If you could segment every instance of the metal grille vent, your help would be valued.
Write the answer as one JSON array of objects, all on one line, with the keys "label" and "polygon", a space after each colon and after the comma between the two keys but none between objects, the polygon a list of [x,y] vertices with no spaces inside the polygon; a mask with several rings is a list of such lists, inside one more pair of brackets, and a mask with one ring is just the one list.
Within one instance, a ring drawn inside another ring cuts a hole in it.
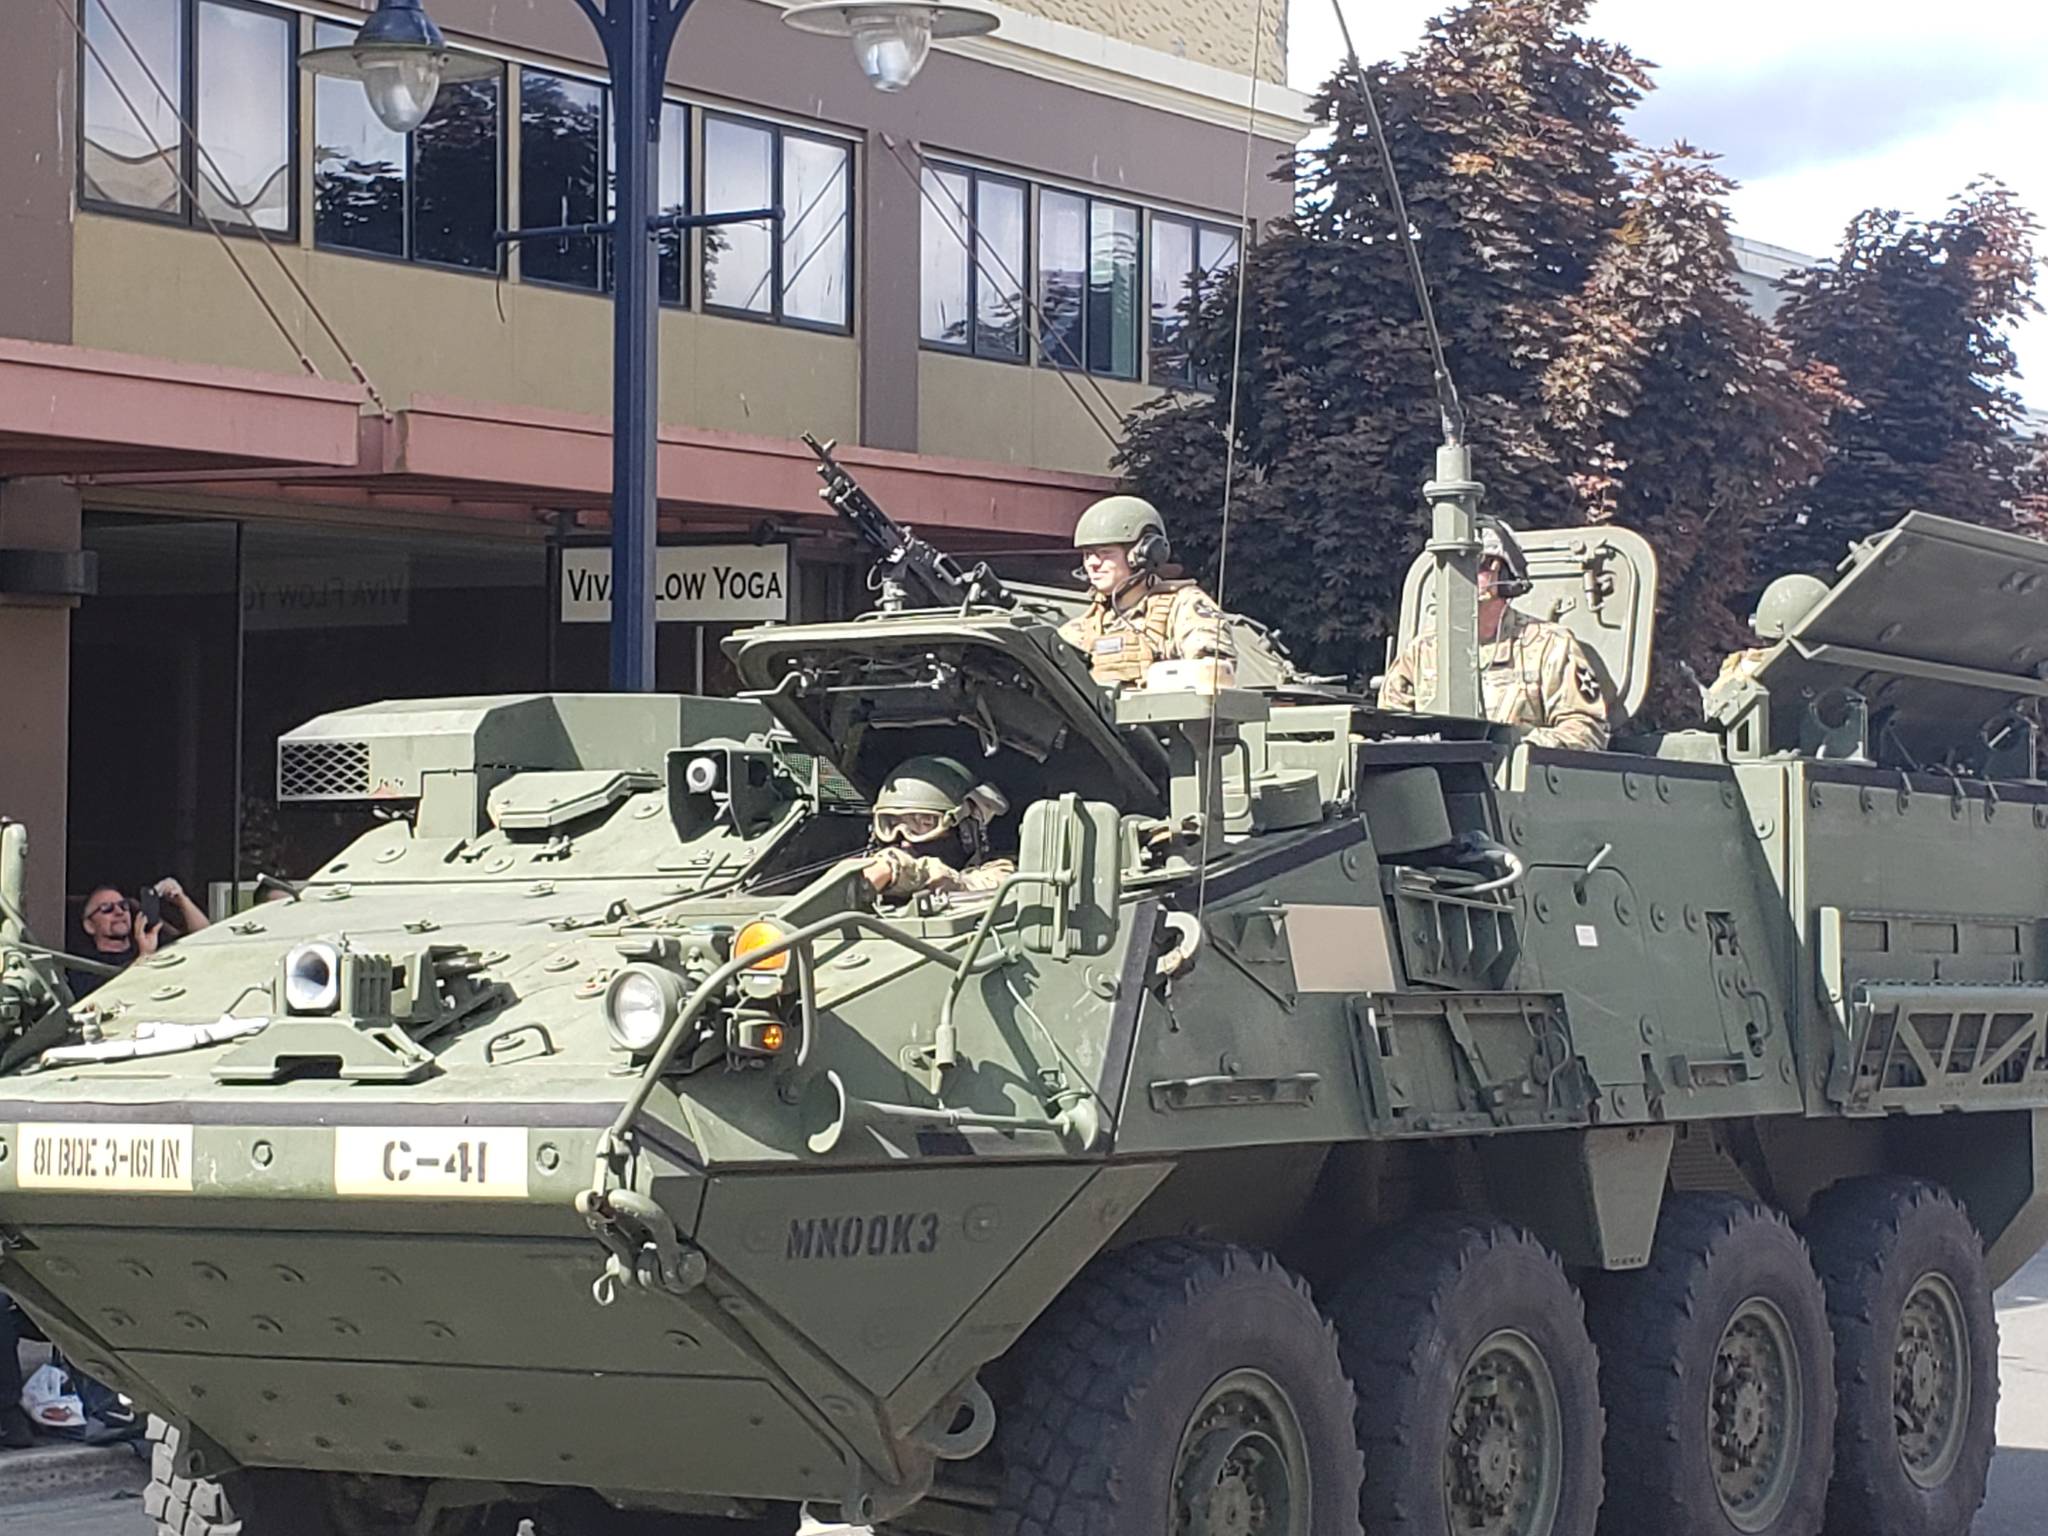
[{"label": "metal grille vent", "polygon": [[278,761],[278,801],[358,800],[368,797],[370,786],[370,753],[367,741],[280,741]]}]

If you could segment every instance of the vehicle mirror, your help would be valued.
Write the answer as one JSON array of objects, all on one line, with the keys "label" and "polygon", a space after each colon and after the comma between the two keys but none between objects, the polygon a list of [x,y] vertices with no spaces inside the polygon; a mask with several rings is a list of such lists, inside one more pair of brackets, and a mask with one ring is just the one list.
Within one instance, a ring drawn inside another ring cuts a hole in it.
[{"label": "vehicle mirror", "polygon": [[1121,877],[1118,810],[1107,802],[1085,801],[1070,792],[1052,800],[1035,801],[1024,813],[1019,854],[1019,873],[1068,875],[1066,883],[1023,882],[1018,890],[1020,941],[1027,950],[1057,956],[1104,954],[1112,947],[1117,933]]}]

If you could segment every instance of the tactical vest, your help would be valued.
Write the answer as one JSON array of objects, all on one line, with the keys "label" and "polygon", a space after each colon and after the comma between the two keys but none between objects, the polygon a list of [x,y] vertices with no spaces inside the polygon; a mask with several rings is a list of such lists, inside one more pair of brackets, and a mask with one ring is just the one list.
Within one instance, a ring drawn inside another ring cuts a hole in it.
[{"label": "tactical vest", "polygon": [[1195,584],[1187,580],[1161,580],[1153,582],[1143,601],[1129,610],[1119,612],[1106,602],[1094,602],[1079,623],[1094,680],[1103,685],[1142,682],[1153,662],[1175,658],[1172,615],[1178,593]]}]

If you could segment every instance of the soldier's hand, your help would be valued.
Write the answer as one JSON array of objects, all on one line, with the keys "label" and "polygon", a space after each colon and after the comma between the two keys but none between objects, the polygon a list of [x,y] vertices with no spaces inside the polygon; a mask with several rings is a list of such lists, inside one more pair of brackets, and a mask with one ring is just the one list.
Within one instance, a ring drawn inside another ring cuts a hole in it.
[{"label": "soldier's hand", "polygon": [[870,860],[863,868],[863,877],[874,892],[878,894],[887,890],[896,880],[896,864],[885,852]]}]

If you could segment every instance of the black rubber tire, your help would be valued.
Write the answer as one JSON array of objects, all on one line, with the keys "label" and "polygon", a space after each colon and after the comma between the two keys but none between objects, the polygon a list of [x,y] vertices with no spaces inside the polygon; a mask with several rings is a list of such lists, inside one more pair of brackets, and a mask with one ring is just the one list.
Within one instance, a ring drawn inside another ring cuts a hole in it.
[{"label": "black rubber tire", "polygon": [[1340,1363],[1336,1338],[1302,1282],[1268,1255],[1240,1247],[1168,1239],[1097,1258],[1019,1342],[998,1405],[996,1449],[1003,1467],[994,1528],[1002,1536],[1145,1536],[1172,1529],[1172,1483],[1184,1433],[1208,1391],[1234,1371],[1256,1369],[1283,1389],[1300,1427],[1311,1492],[1310,1528],[1315,1536],[1359,1536],[1356,1510],[1362,1463],[1353,1435],[1354,1396]]},{"label": "black rubber tire", "polygon": [[144,1493],[144,1508],[159,1536],[339,1536],[324,1515],[324,1501],[309,1494],[307,1475],[282,1472],[236,1471],[216,1480],[187,1477],[177,1471],[181,1434],[176,1427],[152,1417],[146,1430],[151,1452],[151,1479]]},{"label": "black rubber tire", "polygon": [[1497,1333],[1512,1329],[1534,1346],[1551,1372],[1564,1444],[1557,1508],[1548,1528],[1552,1536],[1591,1536],[1601,1503],[1603,1426],[1598,1366],[1579,1295],[1554,1257],[1530,1235],[1510,1226],[1448,1215],[1424,1217],[1391,1231],[1358,1265],[1332,1305],[1344,1363],[1351,1380],[1361,1384],[1355,1427],[1366,1460],[1360,1519],[1371,1536],[1448,1536],[1444,1473],[1460,1381],[1479,1347]]},{"label": "black rubber tire", "polygon": [[[1665,1200],[1650,1264],[1639,1272],[1599,1276],[1588,1288],[1589,1322],[1600,1356],[1605,1409],[1607,1488],[1599,1529],[1602,1536],[1813,1536],[1822,1530],[1833,1451],[1835,1401],[1833,1351],[1823,1290],[1803,1241],[1781,1214],[1752,1202],[1718,1194],[1672,1194]],[[1768,1301],[1782,1318],[1800,1370],[1801,1402],[1788,1496],[1775,1516],[1751,1531],[1737,1525],[1722,1507],[1711,1464],[1708,1426],[1721,1339],[1752,1298]]]},{"label": "black rubber tire", "polygon": [[[1966,1536],[1984,1499],[1997,1440],[1998,1342],[1996,1314],[1979,1235],[1960,1205],[1936,1184],[1908,1177],[1888,1176],[1846,1181],[1817,1198],[1803,1229],[1823,1281],[1835,1343],[1838,1410],[1835,1475],[1828,1502],[1828,1529],[1842,1536]],[[1902,1455],[1894,1399],[1896,1344],[1907,1300],[1921,1277],[1940,1273],[1955,1294],[1967,1338],[1972,1389],[1956,1464],[1936,1486],[1926,1487],[1909,1474]]]},{"label": "black rubber tire", "polygon": [[669,1513],[616,1512],[612,1520],[602,1527],[602,1536],[797,1536],[802,1520],[800,1509],[792,1504],[763,1516],[741,1519],[706,1516],[688,1516]]}]

